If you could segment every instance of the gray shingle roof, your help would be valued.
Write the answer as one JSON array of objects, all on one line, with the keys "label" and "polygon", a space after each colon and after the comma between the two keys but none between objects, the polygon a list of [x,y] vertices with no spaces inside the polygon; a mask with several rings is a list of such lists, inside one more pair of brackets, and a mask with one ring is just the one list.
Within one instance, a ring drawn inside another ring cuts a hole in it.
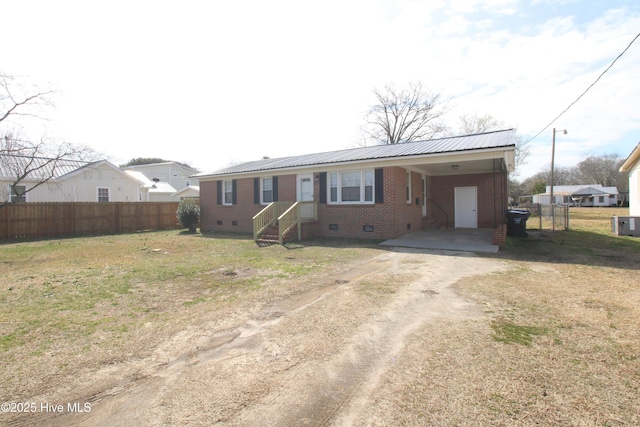
[{"label": "gray shingle roof", "polygon": [[334,164],[357,161],[374,160],[380,160],[416,156],[425,156],[444,153],[466,152],[470,151],[506,147],[515,147],[514,137],[516,132],[512,129],[499,131],[429,140],[407,143],[358,148],[328,152],[246,162],[215,171],[196,174],[195,177],[204,177],[245,173],[265,171],[269,170]]}]

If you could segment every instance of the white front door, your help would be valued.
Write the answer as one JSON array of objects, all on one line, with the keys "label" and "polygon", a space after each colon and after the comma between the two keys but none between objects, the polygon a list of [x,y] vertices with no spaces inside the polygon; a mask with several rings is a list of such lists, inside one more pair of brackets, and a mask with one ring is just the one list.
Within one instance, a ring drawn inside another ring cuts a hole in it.
[{"label": "white front door", "polygon": [[309,174],[303,175],[298,175],[297,182],[297,201],[314,201],[314,192],[313,175]]},{"label": "white front door", "polygon": [[455,204],[454,208],[455,220],[455,228],[477,228],[477,187],[454,187],[454,196]]}]

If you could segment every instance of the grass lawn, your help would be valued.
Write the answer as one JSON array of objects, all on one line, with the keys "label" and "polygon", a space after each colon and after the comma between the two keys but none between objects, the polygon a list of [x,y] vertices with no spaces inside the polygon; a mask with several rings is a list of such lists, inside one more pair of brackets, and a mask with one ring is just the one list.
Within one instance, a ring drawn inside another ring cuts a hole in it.
[{"label": "grass lawn", "polygon": [[527,238],[509,238],[495,258],[503,260],[509,268],[491,275],[480,275],[459,281],[453,286],[457,292],[483,309],[484,317],[465,321],[439,319],[407,338],[403,357],[383,379],[385,387],[375,399],[380,409],[371,409],[371,417],[381,419],[391,414],[394,425],[465,426],[639,426],[640,419],[640,238],[614,236],[610,231],[611,214],[628,215],[628,209],[596,208],[571,208],[571,231],[530,230]]},{"label": "grass lawn", "polygon": [[[413,355],[412,364],[402,368],[412,373],[413,383],[402,383],[387,399],[401,412],[424,411],[425,425],[464,425],[473,419],[480,425],[511,425],[514,418],[524,425],[640,425],[640,238],[614,236],[610,231],[610,215],[628,215],[628,209],[606,208],[571,208],[571,231],[529,230],[529,238],[509,238],[498,254],[490,255],[504,261],[509,268],[495,274],[474,277],[455,284],[456,291],[483,308],[487,318],[462,324],[442,321],[430,326],[448,332],[437,341],[422,333],[409,340],[407,353]],[[345,270],[359,260],[369,259],[381,250],[371,241],[312,241],[293,248],[256,246],[249,236],[186,234],[174,231],[62,239],[0,244],[0,258],[3,274],[0,296],[0,401],[17,401],[57,389],[70,374],[133,358],[143,358],[165,339],[195,322],[204,322],[213,313],[255,310],[256,303],[294,295],[320,272]]]},{"label": "grass lawn", "polygon": [[340,267],[352,261],[370,256],[376,249],[371,242],[329,242],[315,241],[303,247],[290,249],[278,246],[259,248],[249,236],[188,234],[173,230],[156,232],[0,244],[0,264],[4,270],[0,292],[0,401],[14,401],[41,391],[56,380],[80,369],[90,369],[105,363],[113,363],[132,357],[142,357],[160,341],[183,328],[195,319],[206,320],[208,313],[229,310],[251,310],[252,301],[285,296],[297,292],[301,282],[310,281],[318,271]]},{"label": "grass lawn", "polygon": [[[472,370],[468,382],[478,384],[491,384],[491,394],[474,393],[468,400],[482,403],[486,411],[501,414],[503,419],[527,419],[527,414],[536,414],[533,420],[544,425],[640,425],[640,238],[615,236],[610,231],[610,215],[628,215],[628,209],[606,208],[571,208],[571,231],[529,231],[529,238],[510,238],[497,256],[507,261],[511,267],[508,271],[457,284],[457,290],[467,297],[483,305],[490,317],[489,332],[495,342],[483,348],[467,349],[479,358],[493,359],[494,363],[479,363],[483,372]],[[474,346],[475,337],[469,337],[470,348]]]}]

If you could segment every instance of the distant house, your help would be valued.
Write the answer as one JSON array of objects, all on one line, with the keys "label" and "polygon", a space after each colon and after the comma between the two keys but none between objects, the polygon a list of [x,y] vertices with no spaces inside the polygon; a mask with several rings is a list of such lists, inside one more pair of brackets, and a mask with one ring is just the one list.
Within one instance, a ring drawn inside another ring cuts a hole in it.
[{"label": "distant house", "polygon": [[123,172],[142,183],[143,190],[142,195],[142,201],[157,202],[173,201],[175,200],[172,196],[176,191],[171,185],[166,182],[160,181],[153,181],[151,180],[141,172],[134,170],[126,170]]},{"label": "distant house", "polygon": [[193,199],[198,200],[200,196],[200,187],[196,185],[191,185],[179,191],[172,194],[172,199],[174,200]]},{"label": "distant house", "polygon": [[629,172],[629,216],[640,216],[640,142],[623,163],[620,168],[620,172]]},{"label": "distant house", "polygon": [[131,175],[139,178],[142,176],[146,177],[145,186],[149,188],[148,197],[148,201],[179,201],[181,196],[172,196],[175,194],[189,188],[191,194],[198,185],[198,177],[192,177],[200,171],[176,162],[162,162],[162,163],[128,166],[122,168],[126,173],[137,172]]},{"label": "distant house", "polygon": [[[141,182],[126,174],[116,166],[105,160],[90,162],[71,160],[58,160],[53,168],[51,159],[40,157],[28,157],[22,156],[0,155],[0,200],[8,202],[92,202],[139,201],[143,199],[144,188]],[[16,180],[16,171],[25,170],[27,163],[32,171],[16,187],[16,191],[12,193],[10,185]],[[47,181],[31,190],[26,192],[46,177]]]},{"label": "distant house", "polygon": [[377,146],[247,162],[219,170],[196,175],[200,182],[201,227],[203,231],[232,231],[254,233],[255,238],[277,222],[282,234],[299,224],[298,232],[305,236],[385,239],[394,238],[409,232],[433,227],[454,228],[495,228],[503,224],[508,200],[507,176],[514,168],[515,139],[513,129],[495,132],[391,145]]},{"label": "distant house", "polygon": [[[562,185],[554,186],[554,191],[553,198],[555,204],[572,206],[593,207],[604,207],[617,206],[619,193],[617,187],[607,187],[597,184],[591,185]],[[550,204],[550,186],[547,186],[545,193],[533,195],[533,203]]]}]

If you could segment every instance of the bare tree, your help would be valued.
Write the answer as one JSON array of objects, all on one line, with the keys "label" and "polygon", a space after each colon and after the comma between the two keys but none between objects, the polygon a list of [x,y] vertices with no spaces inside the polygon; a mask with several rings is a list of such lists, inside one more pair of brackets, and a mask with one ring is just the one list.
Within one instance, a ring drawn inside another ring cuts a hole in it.
[{"label": "bare tree", "polygon": [[[465,114],[460,117],[460,122],[459,133],[465,135],[482,133],[506,129],[510,127],[505,124],[505,122],[497,119],[490,114],[478,115]],[[529,148],[523,140],[521,136],[516,133],[515,141],[516,147],[515,157],[516,167],[524,164],[529,154]]]},{"label": "bare tree", "polygon": [[50,98],[55,92],[50,89],[41,90],[35,87],[26,90],[18,84],[13,77],[0,73],[0,174],[2,179],[9,182],[11,194],[16,196],[15,200],[20,200],[28,192],[50,180],[58,174],[59,168],[72,162],[94,160],[98,154],[86,146],[61,142],[43,135],[38,138],[23,135],[26,131],[33,135],[33,121],[28,119],[46,120],[44,113],[45,109],[53,106]]},{"label": "bare tree", "polygon": [[[599,156],[590,156],[576,165],[569,167],[557,167],[554,171],[554,185],[582,185],[599,184],[606,187],[617,187],[620,192],[628,192],[629,183],[628,178],[628,174],[619,172],[619,167],[625,159],[615,154],[607,154]],[[550,168],[547,167],[534,175],[524,180],[520,183],[519,188],[522,192],[522,195],[528,195],[541,193],[545,191],[546,186],[550,185]]]},{"label": "bare tree", "polygon": [[576,173],[580,180],[585,184],[599,184],[606,187],[616,186],[620,189],[625,189],[628,185],[628,175],[619,171],[619,168],[625,160],[616,154],[605,154],[598,156],[590,156],[580,162],[576,166]]},{"label": "bare tree", "polygon": [[460,118],[460,132],[465,135],[488,132],[498,130],[506,129],[507,125],[502,121],[495,118],[489,114],[479,115],[464,114]]},{"label": "bare tree", "polygon": [[446,107],[443,103],[439,94],[428,93],[423,87],[421,82],[410,84],[408,88],[399,91],[390,85],[386,85],[382,91],[375,89],[374,91],[377,101],[375,105],[370,106],[366,116],[366,123],[365,132],[368,138],[382,145],[403,143],[433,138],[443,133],[446,128],[441,120],[446,111]]}]

